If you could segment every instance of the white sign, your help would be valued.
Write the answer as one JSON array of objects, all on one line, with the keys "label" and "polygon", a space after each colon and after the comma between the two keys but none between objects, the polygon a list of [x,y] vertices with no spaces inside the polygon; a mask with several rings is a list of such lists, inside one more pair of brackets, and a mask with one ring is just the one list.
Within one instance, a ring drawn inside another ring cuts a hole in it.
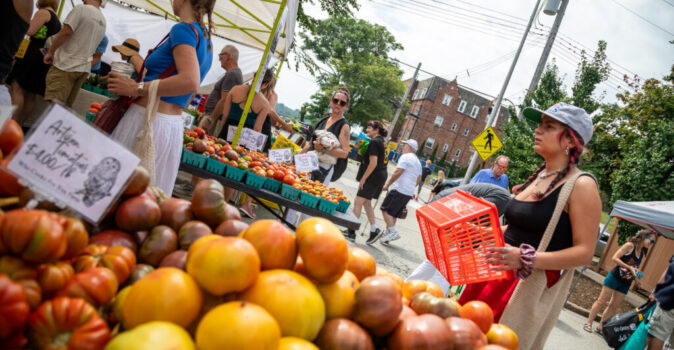
[{"label": "white sign", "polygon": [[182,115],[183,121],[183,126],[185,129],[189,129],[191,130],[193,129],[194,117],[193,115],[187,113],[183,113]]},{"label": "white sign", "polygon": [[237,129],[237,126],[233,125],[229,125],[231,126],[228,126],[227,138],[226,141],[232,143]]},{"label": "white sign", "polygon": [[11,118],[13,113],[16,108],[16,106],[12,105],[0,105],[0,129],[4,128],[5,121],[10,118]]},{"label": "white sign", "polygon": [[296,170],[300,172],[310,172],[314,170],[319,170],[319,164],[317,154],[313,152],[303,154],[295,155],[294,158],[295,162]]},{"label": "white sign", "polygon": [[89,221],[97,223],[125,186],[128,179],[140,161],[133,153],[84,121],[61,105],[53,104],[32,131],[7,167],[27,182],[35,190],[64,203],[78,212]]},{"label": "white sign", "polygon": [[275,162],[284,162],[291,161],[292,159],[292,149],[290,148],[281,148],[277,149],[270,149],[268,153],[268,157],[270,162],[274,163]]},{"label": "white sign", "polygon": [[238,141],[239,144],[251,150],[262,151],[264,147],[267,137],[267,135],[257,132],[249,128],[243,128],[240,137]]}]

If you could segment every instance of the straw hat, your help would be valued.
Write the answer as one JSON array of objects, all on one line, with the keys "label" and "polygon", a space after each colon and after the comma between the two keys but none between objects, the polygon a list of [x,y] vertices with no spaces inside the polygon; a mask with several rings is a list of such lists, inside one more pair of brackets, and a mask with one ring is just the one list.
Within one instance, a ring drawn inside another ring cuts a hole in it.
[{"label": "straw hat", "polygon": [[133,56],[139,54],[140,45],[138,41],[132,38],[128,38],[122,43],[124,44],[112,46],[112,51],[121,53],[122,55],[129,56]]}]

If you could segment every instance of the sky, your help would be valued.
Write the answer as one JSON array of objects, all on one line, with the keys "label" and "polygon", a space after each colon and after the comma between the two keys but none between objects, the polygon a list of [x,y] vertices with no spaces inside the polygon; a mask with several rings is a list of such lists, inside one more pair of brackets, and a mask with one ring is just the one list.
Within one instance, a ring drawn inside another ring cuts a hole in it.
[{"label": "sky", "polygon": [[[500,92],[537,0],[374,0],[358,2],[361,6],[354,17],[385,26],[405,49],[393,52],[390,56],[412,66],[399,65],[404,72],[403,79],[411,79],[416,65],[421,62],[420,80],[436,75],[449,79],[457,78],[458,83],[494,97]],[[585,48],[591,58],[599,40],[607,41],[607,57],[612,69],[609,80],[599,85],[595,95],[604,102],[616,102],[615,94],[627,88],[622,77],[637,74],[642,81],[648,78],[660,79],[668,74],[674,61],[674,44],[669,43],[674,37],[674,0],[570,0],[551,53],[547,62],[554,60],[564,78],[565,89],[570,93],[581,51]],[[521,102],[532,78],[555,18],[539,11],[505,92],[505,104]],[[296,71],[285,65],[282,70],[276,88],[280,102],[298,110],[318,88],[313,77],[303,69]],[[328,16],[315,6],[308,9],[308,13],[320,19]]]}]

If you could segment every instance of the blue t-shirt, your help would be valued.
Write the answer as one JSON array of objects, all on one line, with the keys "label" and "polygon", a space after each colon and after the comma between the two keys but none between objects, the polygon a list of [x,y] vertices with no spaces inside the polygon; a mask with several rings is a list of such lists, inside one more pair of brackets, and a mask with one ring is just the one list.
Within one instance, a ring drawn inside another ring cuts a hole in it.
[{"label": "blue t-shirt", "polygon": [[653,293],[656,299],[660,303],[660,307],[664,310],[668,311],[674,309],[674,254],[670,259],[670,264],[667,270],[664,281],[657,285]]},{"label": "blue t-shirt", "polygon": [[[147,70],[144,81],[150,81],[154,80],[172,64],[174,63],[173,48],[178,45],[185,44],[195,47],[200,70],[200,81],[202,81],[209,70],[211,66],[213,58],[212,51],[209,50],[209,43],[206,39],[202,30],[198,23],[194,22],[192,24],[199,35],[199,44],[197,48],[197,37],[191,27],[186,23],[178,23],[172,27],[167,40],[162,44],[146,59],[145,66]],[[180,106],[184,108],[186,107],[192,94],[188,94],[177,96],[164,96],[160,98],[162,101]],[[176,70],[172,75],[178,74]]]},{"label": "blue t-shirt", "polygon": [[491,168],[485,169],[479,171],[470,181],[470,183],[488,183],[500,186],[508,190],[509,180],[508,176],[505,174],[501,175],[498,179],[494,177],[493,173]]},{"label": "blue t-shirt", "polygon": [[[109,40],[107,36],[105,35],[104,34],[103,38],[96,49],[95,53],[101,53],[101,54],[105,52],[107,48]],[[101,65],[101,60],[100,58],[96,64],[96,65],[92,66],[91,71],[93,73],[98,73],[100,69]]]}]

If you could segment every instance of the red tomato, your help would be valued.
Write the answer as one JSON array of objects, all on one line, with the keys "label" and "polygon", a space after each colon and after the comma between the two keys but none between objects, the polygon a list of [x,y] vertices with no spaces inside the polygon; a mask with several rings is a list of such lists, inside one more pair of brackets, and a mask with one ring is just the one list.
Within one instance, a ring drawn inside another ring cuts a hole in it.
[{"label": "red tomato", "polygon": [[82,298],[92,305],[99,306],[105,305],[113,299],[118,288],[118,282],[113,272],[107,268],[99,267],[94,267],[74,275],[60,292],[56,296],[64,297]]},{"label": "red tomato", "polygon": [[493,321],[493,312],[489,305],[484,302],[475,300],[477,301],[470,301],[463,305],[460,310],[461,317],[472,320],[479,327],[482,332],[486,334],[490,329],[492,325]]},{"label": "red tomato", "polygon": [[41,295],[41,289],[37,281],[37,273],[35,269],[21,259],[9,255],[0,256],[0,274],[6,274],[14,281],[23,286],[28,304],[33,308],[38,307],[42,300]]},{"label": "red tomato", "polygon": [[0,197],[11,196],[19,196],[24,188],[18,181],[18,179],[6,169],[13,156],[13,155],[0,161]]},{"label": "red tomato", "polygon": [[232,160],[227,163],[231,166],[236,167],[234,168],[238,168],[238,163],[236,161]]},{"label": "red tomato", "polygon": [[80,272],[93,267],[105,267],[113,271],[119,284],[123,284],[127,279],[136,264],[136,257],[132,250],[128,248],[120,246],[116,246],[110,247],[102,245],[92,245],[88,246],[74,264],[75,270]]},{"label": "red tomato", "polygon": [[24,136],[21,126],[15,121],[9,118],[0,128],[0,151],[2,151],[2,154],[7,155],[13,151],[17,147],[22,143]]},{"label": "red tomato", "polygon": [[42,304],[28,319],[31,333],[36,344],[36,348],[43,349],[102,349],[111,337],[110,331],[106,323],[98,314],[94,308],[83,299],[79,298],[58,297]]},{"label": "red tomato", "polygon": [[60,260],[59,262],[53,263],[42,264],[37,267],[37,276],[40,287],[41,287],[43,296],[47,299],[49,298],[64,287],[74,274],[73,268],[71,264]]},{"label": "red tomato", "polygon": [[0,274],[0,339],[4,339],[16,332],[22,330],[27,319],[30,311],[26,298],[23,287],[19,284],[13,281],[6,274]]},{"label": "red tomato", "polygon": [[195,127],[194,130],[194,132],[196,132],[198,137],[202,137],[205,136],[206,133],[205,133],[204,129],[203,129],[199,127]]},{"label": "red tomato", "polygon": [[295,177],[296,176],[290,175],[285,175],[283,179],[283,183],[287,184],[288,185],[294,185],[297,181]]},{"label": "red tomato", "polygon": [[17,209],[6,213],[0,217],[0,254],[9,251],[18,255],[25,261],[36,263],[40,263],[52,261],[56,261],[64,255],[67,245],[66,235],[63,227],[57,215],[41,210],[27,210]]},{"label": "red tomato", "polygon": [[271,169],[267,169],[267,176],[270,178],[275,178],[275,172],[276,174],[275,170]]}]

